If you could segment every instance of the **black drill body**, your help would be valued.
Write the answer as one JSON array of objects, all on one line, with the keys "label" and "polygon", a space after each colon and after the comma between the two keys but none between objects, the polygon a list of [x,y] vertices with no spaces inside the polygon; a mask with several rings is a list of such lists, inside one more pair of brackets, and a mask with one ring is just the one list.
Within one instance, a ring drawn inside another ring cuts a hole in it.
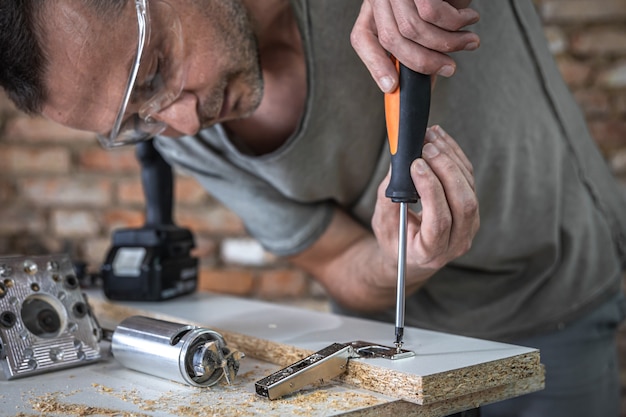
[{"label": "black drill body", "polygon": [[111,300],[161,301],[193,292],[197,289],[198,260],[189,253],[195,246],[194,239],[190,230],[176,226],[173,221],[173,170],[154,147],[153,140],[136,144],[136,154],[141,166],[141,175],[146,204],[146,219],[144,227],[121,229],[114,232],[111,247],[102,266],[103,287],[105,295]]}]

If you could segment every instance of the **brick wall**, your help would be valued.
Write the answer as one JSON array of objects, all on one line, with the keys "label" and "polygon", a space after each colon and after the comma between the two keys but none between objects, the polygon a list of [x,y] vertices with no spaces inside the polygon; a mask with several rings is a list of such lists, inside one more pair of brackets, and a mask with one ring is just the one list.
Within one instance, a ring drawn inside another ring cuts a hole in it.
[{"label": "brick wall", "polygon": [[[0,253],[43,253],[65,251],[96,269],[102,261],[114,228],[140,226],[143,221],[143,199],[138,175],[139,169],[132,149],[107,152],[99,148],[92,134],[69,130],[40,118],[30,118],[18,112],[4,96],[0,97]],[[545,22],[546,35],[563,74],[588,118],[590,129],[617,178],[626,186],[626,0],[535,0]],[[201,287],[209,290],[271,299],[323,294],[320,288],[299,271],[263,252],[257,243],[247,237],[239,219],[210,197],[190,178],[177,174],[175,218],[178,224],[193,229],[197,244],[196,254],[202,259]]]},{"label": "brick wall", "polygon": [[[31,118],[19,113],[0,93],[0,253],[29,253],[70,252],[75,259],[86,261],[92,270],[98,268],[109,245],[111,232],[116,228],[140,226],[143,221],[143,199],[138,175],[139,169],[132,149],[108,152],[101,149],[91,134],[69,130],[40,118]],[[585,112],[592,132],[616,177],[626,186],[626,0],[535,0],[544,20],[547,38],[564,76]],[[246,296],[274,299],[322,295],[322,290],[304,274],[266,253],[252,240],[247,237],[239,219],[210,197],[190,178],[177,173],[175,218],[178,224],[193,229],[197,244],[196,254],[202,259],[201,287],[206,289]]]},{"label": "brick wall", "polygon": [[[70,130],[40,118],[31,118],[17,111],[5,96],[0,94],[0,234],[0,254],[30,254],[69,252],[75,260],[86,261],[92,271],[98,270],[109,246],[112,231],[118,228],[141,226],[144,220],[144,201],[134,149],[123,149],[110,152],[101,149],[92,134]],[[173,213],[177,224],[193,230],[196,241],[195,255],[202,259],[201,287],[208,290],[271,299],[321,294],[319,288],[301,272],[263,251],[256,242],[247,237],[240,220],[213,199],[190,178],[178,173],[175,184],[176,205]]]}]

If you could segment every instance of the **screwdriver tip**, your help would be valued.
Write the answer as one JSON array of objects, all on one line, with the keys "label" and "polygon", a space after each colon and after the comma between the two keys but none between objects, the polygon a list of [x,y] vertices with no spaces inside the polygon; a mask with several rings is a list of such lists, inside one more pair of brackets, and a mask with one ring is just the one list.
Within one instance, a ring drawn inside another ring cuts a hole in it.
[{"label": "screwdriver tip", "polygon": [[396,336],[394,344],[395,344],[397,352],[400,353],[402,349],[403,343],[403,338],[404,328],[402,327],[396,327],[395,330],[395,334]]}]

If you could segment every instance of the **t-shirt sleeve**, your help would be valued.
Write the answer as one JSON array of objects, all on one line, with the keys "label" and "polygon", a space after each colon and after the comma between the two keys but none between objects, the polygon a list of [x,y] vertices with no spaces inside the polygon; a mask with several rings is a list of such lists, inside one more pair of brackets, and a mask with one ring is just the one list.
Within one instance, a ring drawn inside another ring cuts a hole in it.
[{"label": "t-shirt sleeve", "polygon": [[326,229],[333,215],[333,205],[330,201],[310,202],[298,202],[281,194],[267,182],[226,159],[219,149],[200,137],[187,136],[179,138],[158,137],[154,144],[161,154],[170,164],[181,168],[192,176],[217,200],[241,218],[248,233],[254,238],[267,250],[279,256],[286,256],[298,254],[314,243]]}]

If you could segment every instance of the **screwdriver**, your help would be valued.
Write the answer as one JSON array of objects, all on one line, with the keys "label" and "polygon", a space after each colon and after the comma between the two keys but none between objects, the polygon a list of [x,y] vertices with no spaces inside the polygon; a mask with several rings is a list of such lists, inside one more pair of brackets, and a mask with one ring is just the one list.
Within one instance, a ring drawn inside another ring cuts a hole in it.
[{"label": "screwdriver", "polygon": [[385,108],[387,131],[391,157],[391,178],[385,194],[392,202],[400,203],[400,211],[398,253],[396,307],[395,336],[395,344],[397,351],[401,351],[404,333],[406,258],[407,242],[407,211],[409,203],[417,203],[419,196],[410,175],[410,166],[415,159],[420,157],[428,121],[430,105],[430,93],[431,87],[430,76],[416,72],[400,63],[395,57],[391,56],[399,75],[399,86],[391,93],[385,94]]}]

